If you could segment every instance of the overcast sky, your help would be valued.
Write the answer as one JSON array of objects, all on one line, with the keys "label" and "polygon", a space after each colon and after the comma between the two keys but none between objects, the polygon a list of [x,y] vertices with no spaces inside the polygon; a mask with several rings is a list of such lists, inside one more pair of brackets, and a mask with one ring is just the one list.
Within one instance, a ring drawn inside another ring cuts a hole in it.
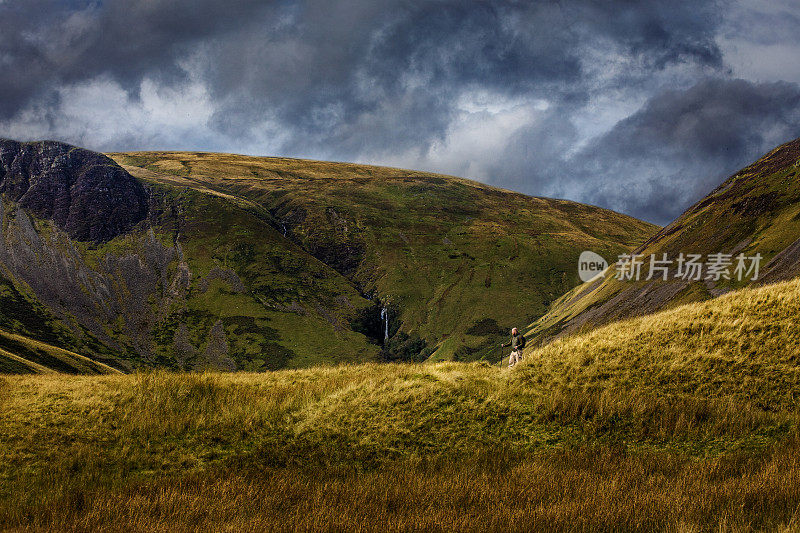
[{"label": "overcast sky", "polygon": [[502,1],[326,0],[308,1],[204,0],[0,0],[0,136],[23,140],[56,139],[103,151],[159,149],[203,150],[374,163],[455,174],[534,195],[559,197],[600,205],[658,223],[665,224],[734,171],[776,145],[800,136],[800,0],[616,0]]}]

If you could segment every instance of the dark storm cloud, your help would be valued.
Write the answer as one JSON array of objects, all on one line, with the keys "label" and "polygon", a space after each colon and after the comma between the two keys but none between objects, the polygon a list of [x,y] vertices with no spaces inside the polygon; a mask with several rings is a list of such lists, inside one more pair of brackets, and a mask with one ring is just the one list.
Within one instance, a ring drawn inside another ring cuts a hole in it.
[{"label": "dark storm cloud", "polygon": [[[3,116],[8,117],[49,89],[106,74],[134,93],[144,76],[167,80],[182,76],[181,61],[200,53],[200,70],[216,96],[238,104],[274,109],[302,129],[313,129],[320,121],[320,111],[335,106],[343,122],[378,108],[383,99],[410,99],[409,109],[423,116],[448,112],[448,102],[438,102],[466,84],[477,84],[513,93],[534,90],[551,92],[555,97],[582,97],[581,49],[604,37],[630,53],[641,55],[656,67],[674,61],[720,62],[710,31],[716,21],[709,3],[672,2],[668,8],[661,2],[598,2],[566,0],[555,2],[376,1],[371,0],[284,2],[178,0],[111,0],[81,4],[41,0],[19,0],[0,3],[0,45],[4,67],[16,74],[0,81]],[[410,85],[415,81],[427,87],[420,95]]]},{"label": "dark storm cloud", "polygon": [[584,56],[586,49],[604,47],[640,60],[635,71],[625,72],[627,78],[645,78],[653,71],[675,63],[693,62],[714,67],[721,66],[720,53],[712,38],[717,18],[712,3],[672,2],[668,8],[661,2],[597,2],[564,0],[556,2],[474,2],[452,1],[416,2],[308,2],[296,11],[289,25],[265,40],[260,34],[223,42],[211,52],[209,79],[219,99],[229,99],[216,115],[218,126],[242,130],[251,115],[238,116],[235,109],[250,109],[267,104],[298,133],[295,147],[312,145],[348,158],[357,157],[364,150],[379,150],[390,145],[398,150],[442,137],[452,118],[454,100],[463,90],[476,87],[507,95],[529,94],[572,106],[584,104],[595,81],[587,74]]},{"label": "dark storm cloud", "polygon": [[134,93],[144,76],[175,80],[184,75],[178,63],[191,54],[193,48],[206,40],[237,32],[275,13],[276,3],[235,0],[220,2],[185,0],[141,0],[137,1],[109,0],[102,2],[66,2],[55,0],[17,0],[0,3],[0,64],[6,73],[0,82],[0,113],[5,117],[11,116],[27,104],[63,84],[84,81],[102,75],[109,76]]},{"label": "dark storm cloud", "polygon": [[[46,135],[100,149],[158,148],[227,150],[396,163],[454,173],[476,169],[474,177],[534,194],[555,194],[625,210],[652,220],[665,220],[727,170],[792,133],[795,120],[790,102],[795,86],[718,81],[692,86],[704,77],[730,77],[730,68],[719,45],[720,32],[739,35],[748,22],[723,20],[737,1],[587,0],[518,1],[408,0],[231,0],[110,0],[86,2],[55,0],[0,0],[0,129],[0,135],[24,138]],[[650,97],[644,108],[615,126],[613,121],[596,131],[586,125],[598,105],[624,108],[621,119]],[[465,128],[485,128],[487,149],[466,153],[456,145]],[[502,102],[504,111],[473,109],[480,98]],[[755,3],[740,11],[755,20],[764,10]],[[576,147],[586,142],[586,131],[601,135],[575,154]],[[659,209],[654,198],[670,198],[670,208]],[[769,15],[777,23],[786,18],[773,8]],[[762,24],[757,32],[763,42],[769,34]],[[104,97],[106,109],[98,109],[97,97]]]},{"label": "dark storm cloud", "polygon": [[800,136],[800,87],[792,83],[781,82],[756,84],[743,80],[705,80],[685,91],[668,91],[654,97],[639,111],[623,120],[564,165],[572,179],[562,185],[563,190],[576,189],[586,198],[644,219],[662,223],[668,222],[690,203],[706,194],[724,178],[780,143]]}]

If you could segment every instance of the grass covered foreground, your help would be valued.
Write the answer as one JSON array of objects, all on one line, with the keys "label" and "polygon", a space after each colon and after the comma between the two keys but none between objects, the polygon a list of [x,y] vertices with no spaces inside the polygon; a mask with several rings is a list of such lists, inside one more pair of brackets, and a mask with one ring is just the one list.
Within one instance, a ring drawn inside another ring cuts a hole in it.
[{"label": "grass covered foreground", "polygon": [[800,525],[800,414],[793,399],[799,391],[796,366],[800,280],[730,295],[612,326],[528,352],[522,366],[510,372],[487,364],[358,365],[267,373],[217,374],[144,373],[126,376],[8,376],[0,378],[0,529],[24,530],[159,531],[230,530],[557,530],[612,531],[797,530]]}]

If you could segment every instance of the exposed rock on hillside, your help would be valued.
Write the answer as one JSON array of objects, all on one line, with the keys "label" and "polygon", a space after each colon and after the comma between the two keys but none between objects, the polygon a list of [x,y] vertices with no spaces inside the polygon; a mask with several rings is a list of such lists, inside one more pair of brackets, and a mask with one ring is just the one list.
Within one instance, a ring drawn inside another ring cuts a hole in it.
[{"label": "exposed rock on hillside", "polygon": [[31,143],[22,143],[10,140],[0,139],[0,192],[8,199],[15,201],[38,217],[51,220],[75,240],[103,242],[128,231],[148,215],[148,196],[145,187],[109,158],[101,154],[57,142],[48,141]]}]

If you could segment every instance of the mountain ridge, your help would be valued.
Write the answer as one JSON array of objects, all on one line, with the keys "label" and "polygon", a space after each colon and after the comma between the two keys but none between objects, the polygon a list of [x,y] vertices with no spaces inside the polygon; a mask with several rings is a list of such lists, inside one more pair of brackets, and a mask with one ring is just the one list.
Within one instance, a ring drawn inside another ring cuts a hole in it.
[{"label": "mountain ridge", "polygon": [[530,326],[529,331],[536,344],[547,343],[555,338],[619,320],[650,313],[685,303],[708,299],[751,284],[758,285],[787,280],[800,274],[800,180],[797,173],[800,160],[800,138],[779,146],[734,174],[689,208],[674,221],[660,230],[631,252],[647,259],[651,256],[675,260],[682,254],[701,254],[704,259],[713,254],[761,256],[759,279],[706,279],[691,281],[676,279],[677,267],[673,264],[669,270],[668,279],[621,281],[615,279],[614,260],[605,278],[580,285],[565,294],[552,305],[548,312]]}]

